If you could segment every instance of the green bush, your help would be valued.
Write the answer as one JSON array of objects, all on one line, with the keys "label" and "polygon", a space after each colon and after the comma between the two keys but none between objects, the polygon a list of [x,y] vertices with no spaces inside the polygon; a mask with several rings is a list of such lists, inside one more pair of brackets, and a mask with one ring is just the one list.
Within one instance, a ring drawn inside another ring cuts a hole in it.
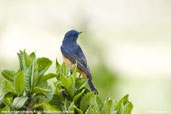
[{"label": "green bush", "polygon": [[[128,95],[125,96],[118,101],[113,100],[109,97],[106,98],[104,102],[103,102],[98,95],[94,95],[90,90],[87,85],[87,80],[83,78],[80,78],[79,73],[77,76],[76,69],[76,64],[73,68],[73,72],[71,76],[68,67],[63,63],[61,66],[56,59],[56,73],[46,73],[46,72],[53,62],[47,58],[43,57],[41,58],[37,58],[34,52],[28,55],[25,51],[19,51],[18,55],[19,59],[20,67],[18,71],[4,70],[1,73],[5,79],[1,83],[2,94],[0,98],[0,111],[9,111],[12,113],[17,113],[17,111],[21,113],[26,113],[28,114],[34,112],[39,114],[44,113],[44,114],[49,113],[58,113],[81,114],[131,114],[133,107],[132,103],[128,101]],[[52,78],[56,80],[53,84],[47,81]]]}]

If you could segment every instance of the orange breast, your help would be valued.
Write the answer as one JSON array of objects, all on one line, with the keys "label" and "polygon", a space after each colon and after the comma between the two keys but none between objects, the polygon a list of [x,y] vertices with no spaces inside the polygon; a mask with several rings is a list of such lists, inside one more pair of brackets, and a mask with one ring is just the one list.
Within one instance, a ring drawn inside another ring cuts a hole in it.
[{"label": "orange breast", "polygon": [[73,65],[71,61],[67,58],[64,56],[63,55],[64,62],[68,65],[70,69],[72,69],[72,65]]},{"label": "orange breast", "polygon": [[[63,55],[64,62],[68,65],[71,70],[72,68],[73,63],[67,58],[64,56]],[[77,72],[80,72],[84,77],[85,79],[86,77],[86,73],[85,75],[84,71],[80,70],[82,69],[77,68]]]},{"label": "orange breast", "polygon": [[87,78],[85,72],[78,68],[77,67],[77,72],[79,72],[83,75],[85,79]]}]

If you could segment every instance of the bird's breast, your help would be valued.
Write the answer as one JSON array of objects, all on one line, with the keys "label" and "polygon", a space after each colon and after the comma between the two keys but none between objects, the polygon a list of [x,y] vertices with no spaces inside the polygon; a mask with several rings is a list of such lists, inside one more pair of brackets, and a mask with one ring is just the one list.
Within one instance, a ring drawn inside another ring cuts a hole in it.
[{"label": "bird's breast", "polygon": [[63,57],[64,62],[68,65],[70,69],[72,69],[72,65],[73,65],[71,61],[67,58],[64,56]]}]

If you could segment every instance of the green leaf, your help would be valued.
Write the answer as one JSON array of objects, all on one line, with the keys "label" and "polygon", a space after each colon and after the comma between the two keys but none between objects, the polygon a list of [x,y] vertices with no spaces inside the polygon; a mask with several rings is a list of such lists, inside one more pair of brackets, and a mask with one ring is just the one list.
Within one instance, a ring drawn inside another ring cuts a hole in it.
[{"label": "green leaf", "polygon": [[6,97],[10,97],[14,95],[13,93],[9,92],[5,93],[3,93],[3,94],[0,98],[0,108],[4,108],[5,107],[4,100]]},{"label": "green leaf", "polygon": [[97,114],[97,111],[95,106],[94,105],[90,105],[86,112],[84,113],[87,114]]},{"label": "green leaf", "polygon": [[57,93],[59,94],[55,94],[54,93],[53,98],[50,102],[50,105],[55,107],[56,108],[60,110],[63,110],[64,108],[64,103],[65,99],[62,93]]},{"label": "green leaf", "polygon": [[56,58],[56,73],[59,73],[60,69],[60,65],[58,61],[57,60]]},{"label": "green leaf", "polygon": [[18,71],[24,70],[25,77],[24,80],[25,87],[27,92],[31,91],[31,89],[33,85],[33,76],[32,72],[34,71],[34,67],[32,70],[32,64],[33,66],[36,57],[34,52],[29,55],[27,54],[25,50],[24,51],[20,51],[18,54],[20,65],[20,70]]},{"label": "green leaf", "polygon": [[79,90],[84,89],[82,88],[86,87],[87,83],[87,80],[83,78],[76,78],[76,80],[75,84],[76,82],[75,87],[78,91]]},{"label": "green leaf", "polygon": [[10,111],[14,111],[15,110],[13,105],[10,99],[4,99],[4,104],[8,106],[8,108]]},{"label": "green leaf", "polygon": [[85,89],[83,89],[80,93],[75,96],[74,97],[73,102],[74,100],[75,105],[76,103],[82,94],[84,93]]},{"label": "green leaf", "polygon": [[36,86],[40,76],[39,77],[38,68],[37,61],[38,60],[34,59],[32,67],[31,80],[31,89],[35,86]]},{"label": "green leaf", "polygon": [[27,68],[33,65],[33,62],[35,58],[35,54],[33,53],[30,55],[28,55],[25,51],[24,49],[24,59],[25,65]]},{"label": "green leaf", "polygon": [[72,113],[70,114],[74,114],[74,102],[70,103],[70,104],[68,108],[68,111]]},{"label": "green leaf", "polygon": [[[32,103],[34,103],[34,105],[33,106],[34,108],[41,108],[41,106],[44,106],[42,104],[48,104],[51,99],[49,99],[48,96],[40,93],[40,94],[37,94],[32,97]],[[43,108],[43,107],[42,108]],[[45,107],[44,107],[45,108]],[[35,110],[36,110],[36,109]]]},{"label": "green leaf", "polygon": [[9,81],[5,80],[3,80],[1,84],[2,92],[2,93],[6,93],[11,92],[15,93],[15,90],[13,86]]},{"label": "green leaf", "polygon": [[129,103],[126,103],[122,112],[122,114],[131,114],[133,107],[133,105],[130,101]]},{"label": "green leaf", "polygon": [[[12,111],[13,110],[13,106],[11,106],[11,103],[12,102],[8,100],[11,100],[12,96],[13,98],[15,94],[16,95],[15,93],[11,92],[6,92],[8,93],[3,93],[3,94],[0,98],[0,113],[2,111],[6,111],[6,109],[10,109]],[[8,102],[9,102],[10,102],[9,104]]]},{"label": "green leaf", "polygon": [[27,54],[25,50],[23,51],[19,50],[21,51],[18,53],[17,52],[19,59],[20,66],[20,70],[21,70],[25,69],[24,70],[27,68],[31,67],[33,63],[33,61],[35,58],[35,53],[34,52],[29,55]]},{"label": "green leaf", "polygon": [[38,58],[37,61],[39,74],[40,76],[44,74],[48,69],[51,65],[52,63],[52,61],[47,58],[43,57],[42,58]]},{"label": "green leaf", "polygon": [[67,111],[69,107],[70,104],[72,104],[69,100],[68,101],[66,97],[64,103],[64,110],[66,110]]},{"label": "green leaf", "polygon": [[33,52],[28,56],[33,60],[36,58],[35,52]]},{"label": "green leaf", "polygon": [[23,97],[16,97],[13,102],[13,106],[17,109],[20,109],[22,106],[23,108],[23,106],[27,100],[29,98],[27,97],[21,96]]},{"label": "green leaf", "polygon": [[89,92],[91,93],[88,93],[85,95],[83,97],[80,104],[80,108],[84,113],[86,111],[90,104],[91,99],[94,97],[94,92]]},{"label": "green leaf", "polygon": [[40,104],[36,104],[32,107],[37,108],[43,108],[43,110],[48,110],[48,105],[46,103],[42,103]]},{"label": "green leaf", "polygon": [[69,88],[68,88],[72,96],[74,96],[75,84],[75,80],[76,76],[74,77],[73,75],[69,77],[70,81],[70,85]]},{"label": "green leaf", "polygon": [[0,109],[5,107],[5,105],[2,98],[1,100],[0,98]]},{"label": "green leaf", "polygon": [[38,93],[45,93],[45,94],[50,91],[49,89],[45,89],[38,87],[34,87],[33,92]]},{"label": "green leaf", "polygon": [[15,93],[11,92],[5,92],[7,93],[3,93],[3,94],[0,98],[0,109],[1,109],[5,107],[5,103],[4,103],[6,98],[9,98],[15,96],[13,95],[17,95]]},{"label": "green leaf", "polygon": [[[64,85],[67,89],[67,90],[72,97],[74,96],[75,85],[76,75],[76,66],[71,76],[60,76],[62,77],[61,82],[62,80],[62,84],[64,84]],[[68,74],[67,72],[66,75]],[[64,65],[64,64],[63,63],[63,65]],[[66,66],[65,67],[66,69]]]},{"label": "green leaf", "polygon": [[53,97],[53,91],[51,86],[48,87],[49,91],[50,92],[47,92],[48,101],[49,99],[50,101]]},{"label": "green leaf", "polygon": [[53,73],[49,73],[49,74],[43,76],[39,82],[41,82],[45,80],[51,79],[52,78],[57,77],[59,76]]},{"label": "green leaf", "polygon": [[69,71],[69,69],[65,63],[63,61],[63,64],[61,66],[61,70],[60,70],[63,75],[68,75]]},{"label": "green leaf", "polygon": [[28,68],[24,71],[25,75],[24,82],[26,91],[29,92],[31,91],[31,78],[32,72],[32,68],[30,68],[32,67]]},{"label": "green leaf", "polygon": [[53,92],[51,87],[48,87],[48,89],[46,89],[38,87],[34,87],[33,92],[34,93],[36,93],[38,95],[42,95],[48,98],[49,100],[52,99],[53,95]]},{"label": "green leaf", "polygon": [[112,114],[112,107],[113,109],[112,105],[113,101],[112,100],[107,98],[105,101],[104,105],[102,109],[102,114]]},{"label": "green leaf", "polygon": [[48,88],[49,85],[47,80],[43,80],[45,81],[39,81],[41,82],[38,81],[37,85],[34,87],[47,88]]},{"label": "green leaf", "polygon": [[24,91],[25,87],[24,82],[24,78],[25,76],[24,71],[19,71],[21,72],[17,73],[14,79],[14,81],[15,89],[18,94],[22,94]]},{"label": "green leaf", "polygon": [[96,95],[96,103],[99,111],[101,111],[103,106],[103,103],[98,95]]},{"label": "green leaf", "polygon": [[19,60],[20,66],[20,70],[23,70],[25,68],[24,55],[23,51],[19,50],[21,51],[18,53],[17,53]]},{"label": "green leaf", "polygon": [[76,105],[72,106],[75,108],[78,114],[83,114],[82,110],[77,107]]},{"label": "green leaf", "polygon": [[15,73],[14,71],[7,70],[3,70],[1,73],[4,78],[12,82],[14,81]]},{"label": "green leaf", "polygon": [[73,77],[74,76],[67,77],[69,76],[61,76],[61,82],[63,83],[61,83],[67,90],[72,97],[74,95],[75,81]]},{"label": "green leaf", "polygon": [[75,64],[72,68],[72,76],[76,78],[77,66],[77,64]]},{"label": "green leaf", "polygon": [[120,99],[118,103],[116,104],[115,109],[117,112],[117,114],[131,114],[133,107],[132,103],[131,102],[130,103],[128,99],[129,95],[125,95],[124,97]]}]

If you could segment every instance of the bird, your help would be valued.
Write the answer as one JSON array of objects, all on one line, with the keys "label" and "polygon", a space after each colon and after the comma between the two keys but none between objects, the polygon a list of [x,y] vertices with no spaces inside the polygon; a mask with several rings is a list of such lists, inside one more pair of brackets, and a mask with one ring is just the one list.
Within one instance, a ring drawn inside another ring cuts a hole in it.
[{"label": "bird", "polygon": [[72,75],[72,66],[75,64],[77,64],[77,72],[78,72],[83,75],[84,78],[87,79],[89,86],[91,90],[92,91],[96,94],[98,94],[98,92],[93,83],[92,78],[90,71],[90,69],[87,62],[86,58],[81,48],[77,42],[78,36],[83,32],[79,32],[76,30],[71,30],[65,33],[64,38],[62,42],[61,49],[61,50],[63,57],[64,62],[66,63],[69,68],[71,72]]}]

